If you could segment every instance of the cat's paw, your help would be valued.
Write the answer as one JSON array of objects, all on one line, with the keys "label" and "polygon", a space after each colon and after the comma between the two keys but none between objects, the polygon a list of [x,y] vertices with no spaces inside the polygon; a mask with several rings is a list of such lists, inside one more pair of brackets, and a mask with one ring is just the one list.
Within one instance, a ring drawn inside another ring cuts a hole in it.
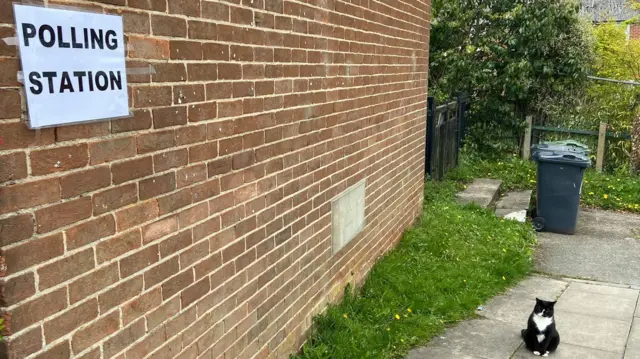
[{"label": "cat's paw", "polygon": [[547,351],[541,356],[544,357],[548,357],[549,355],[549,351]]},{"label": "cat's paw", "polygon": [[537,356],[540,356],[541,354],[541,353],[537,351],[533,351],[533,354]]}]

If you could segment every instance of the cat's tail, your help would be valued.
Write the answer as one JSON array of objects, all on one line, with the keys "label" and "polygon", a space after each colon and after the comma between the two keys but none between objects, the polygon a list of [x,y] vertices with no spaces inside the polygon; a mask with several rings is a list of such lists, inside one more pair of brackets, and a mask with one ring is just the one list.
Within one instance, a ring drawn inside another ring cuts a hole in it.
[{"label": "cat's tail", "polygon": [[526,329],[522,329],[521,331],[521,335],[522,339],[525,339],[526,333]]}]

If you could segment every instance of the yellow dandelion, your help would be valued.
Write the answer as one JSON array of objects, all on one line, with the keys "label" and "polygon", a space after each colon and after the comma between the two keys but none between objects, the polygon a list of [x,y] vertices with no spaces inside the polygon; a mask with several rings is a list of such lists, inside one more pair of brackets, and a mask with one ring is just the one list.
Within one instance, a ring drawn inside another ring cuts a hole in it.
[{"label": "yellow dandelion", "polygon": [[604,194],[603,197],[604,199],[608,199],[609,198],[608,194]]},{"label": "yellow dandelion", "polygon": [[389,326],[388,328],[387,326],[386,331],[388,331],[389,333],[390,329]]},{"label": "yellow dandelion", "polygon": [[594,195],[594,192],[589,192],[589,195]]},{"label": "yellow dandelion", "polygon": [[408,307],[407,312],[412,313],[412,311],[410,307],[409,309]]},{"label": "yellow dandelion", "polygon": [[395,318],[396,320],[400,320],[400,315],[399,314],[395,314]]},{"label": "yellow dandelion", "polygon": [[466,278],[465,280],[463,280],[464,283],[468,283],[467,282]]}]

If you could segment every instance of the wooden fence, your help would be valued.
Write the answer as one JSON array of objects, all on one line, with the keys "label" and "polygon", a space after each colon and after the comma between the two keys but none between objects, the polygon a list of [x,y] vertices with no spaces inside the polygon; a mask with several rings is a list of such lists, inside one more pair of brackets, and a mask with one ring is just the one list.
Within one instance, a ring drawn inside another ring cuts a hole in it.
[{"label": "wooden fence", "polygon": [[435,180],[441,180],[449,170],[457,166],[459,157],[459,149],[463,146],[466,126],[466,115],[470,107],[468,97],[460,95],[456,100],[442,105],[437,105],[434,97],[428,97],[427,128],[426,150],[425,167],[425,173]]}]

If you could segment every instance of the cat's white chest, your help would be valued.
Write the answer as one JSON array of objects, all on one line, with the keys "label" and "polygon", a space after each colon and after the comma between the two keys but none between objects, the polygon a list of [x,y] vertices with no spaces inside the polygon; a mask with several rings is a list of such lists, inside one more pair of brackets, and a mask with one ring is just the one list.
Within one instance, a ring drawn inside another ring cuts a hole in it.
[{"label": "cat's white chest", "polygon": [[543,334],[539,334],[541,335],[537,335],[537,339],[540,344],[545,338],[545,335]]},{"label": "cat's white chest", "polygon": [[553,320],[553,318],[545,317],[535,314],[534,313],[533,320],[534,322],[539,331],[544,331],[548,326],[552,324]]}]

